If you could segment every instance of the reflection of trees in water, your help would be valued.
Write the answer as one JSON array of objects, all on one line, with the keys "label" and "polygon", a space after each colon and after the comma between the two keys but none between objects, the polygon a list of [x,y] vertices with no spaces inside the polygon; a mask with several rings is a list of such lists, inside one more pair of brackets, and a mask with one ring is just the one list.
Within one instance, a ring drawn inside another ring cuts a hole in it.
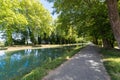
[{"label": "reflection of trees in water", "polygon": [[29,72],[38,66],[39,66],[45,63],[45,62],[52,61],[52,60],[61,56],[66,53],[68,53],[75,47],[62,47],[58,48],[54,48],[40,49],[32,49],[34,50],[29,49],[18,51],[12,52],[8,55],[5,56],[4,59],[1,60],[0,58],[0,68],[2,64],[3,69],[2,67],[0,70],[0,80],[2,79],[3,80],[7,80],[9,77],[9,79],[14,77],[22,75]]}]

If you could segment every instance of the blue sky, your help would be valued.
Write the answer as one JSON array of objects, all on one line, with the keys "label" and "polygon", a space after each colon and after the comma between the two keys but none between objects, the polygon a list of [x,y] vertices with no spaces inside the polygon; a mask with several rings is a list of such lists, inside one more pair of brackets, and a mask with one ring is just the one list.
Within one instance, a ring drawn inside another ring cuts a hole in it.
[{"label": "blue sky", "polygon": [[40,0],[40,1],[43,5],[45,8],[49,10],[51,14],[54,19],[57,18],[57,14],[52,15],[53,10],[52,6],[53,8],[53,3],[51,2],[50,4],[48,1],[44,0]]}]

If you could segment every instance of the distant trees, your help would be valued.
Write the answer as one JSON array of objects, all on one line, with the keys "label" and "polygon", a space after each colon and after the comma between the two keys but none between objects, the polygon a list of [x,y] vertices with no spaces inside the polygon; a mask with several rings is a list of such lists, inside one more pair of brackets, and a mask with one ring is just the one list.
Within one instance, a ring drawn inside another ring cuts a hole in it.
[{"label": "distant trees", "polygon": [[[38,37],[43,37],[45,32],[47,36],[51,34],[51,30],[52,30],[51,28],[52,18],[48,10],[46,10],[40,2],[39,0],[0,0],[0,6],[1,4],[0,13],[1,11],[0,16],[0,27],[1,25],[0,29],[4,31],[6,35],[6,41],[7,45],[12,45],[14,41],[15,44],[16,43],[20,42],[20,40],[20,38],[23,43],[27,42],[29,38],[30,40],[33,44],[39,43],[38,42]],[[16,36],[16,39],[14,34],[18,34],[20,36],[21,34],[21,39],[20,37],[18,41],[17,40],[18,36]],[[14,36],[14,40],[13,39]]]},{"label": "distant trees", "polygon": [[62,21],[56,20],[54,22],[54,30],[52,36],[50,37],[55,39],[53,39],[55,43],[60,44],[74,43],[78,42],[77,41],[78,34],[77,34],[75,26],[74,29],[72,26],[64,24],[61,24],[61,22]]},{"label": "distant trees", "polygon": [[0,6],[1,4],[0,13],[0,30],[3,31],[4,35],[5,35],[6,45],[23,44],[28,44],[30,41],[33,45],[37,44],[46,43],[58,44],[69,43],[76,42],[75,38],[77,34],[75,33],[74,35],[74,29],[69,26],[68,29],[60,28],[62,27],[57,24],[60,22],[53,22],[52,18],[49,11],[45,9],[41,3],[40,4],[40,0],[0,0]]},{"label": "distant trees", "polygon": [[[105,0],[107,1],[101,0],[76,0],[78,1],[70,0],[47,0],[49,1],[53,1],[54,3],[55,12],[60,14],[58,19],[60,20],[61,24],[64,24],[63,28],[64,27],[65,29],[66,25],[68,25],[73,26],[77,28],[76,30],[80,36],[84,34],[84,36],[89,37],[92,39],[93,43],[98,44],[102,41],[102,45],[107,48],[110,48],[114,46],[114,44],[115,40],[116,39],[119,45],[120,41],[120,27],[119,22],[120,24],[119,18],[119,14],[117,8],[117,0]],[[111,30],[109,19],[111,20],[111,25],[114,26]],[[108,10],[109,8],[109,18],[108,15]],[[109,7],[107,9],[106,2],[108,6]],[[114,34],[114,35],[113,37],[113,32]],[[114,39],[114,36],[116,37]]]},{"label": "distant trees", "polygon": [[[79,37],[83,37],[81,38],[82,40],[84,36],[86,39],[90,39],[93,43],[97,44],[101,44],[101,41],[104,47],[109,48],[114,47],[114,44],[115,40],[116,40],[120,48],[120,31],[119,33],[120,27],[120,22],[118,9],[117,0],[105,0],[107,1],[101,0],[76,0],[78,1],[72,0],[47,0],[49,1],[53,1],[54,3],[54,12],[59,13],[58,19],[54,21],[53,21],[51,16],[48,10],[46,10],[40,2],[39,0],[0,0],[0,6],[1,4],[0,13],[0,29],[5,33],[6,37],[6,43],[7,45],[20,44],[26,44],[30,41],[34,44],[48,43],[55,44],[59,44],[72,43],[77,42]],[[110,24],[111,22],[112,27],[111,29]]]}]

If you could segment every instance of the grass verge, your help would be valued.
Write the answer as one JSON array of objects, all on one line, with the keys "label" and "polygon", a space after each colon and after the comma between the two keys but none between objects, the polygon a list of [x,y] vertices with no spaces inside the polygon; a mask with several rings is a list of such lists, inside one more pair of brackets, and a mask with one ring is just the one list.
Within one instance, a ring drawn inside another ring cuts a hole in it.
[{"label": "grass verge", "polygon": [[[76,54],[78,52],[79,52],[81,47],[78,47],[74,48],[71,52],[64,54],[64,55],[53,60],[49,60],[49,58],[46,62],[46,64],[42,65],[42,66],[37,68],[33,70],[29,73],[24,76],[23,76],[21,80],[42,80],[43,77],[48,74],[49,71],[54,69],[59,66],[68,59],[65,58],[69,58]],[[18,79],[17,78],[17,80],[18,80]]]},{"label": "grass verge", "polygon": [[104,64],[111,78],[111,80],[120,80],[120,50],[112,49],[102,49],[101,52],[103,56],[103,58]]}]

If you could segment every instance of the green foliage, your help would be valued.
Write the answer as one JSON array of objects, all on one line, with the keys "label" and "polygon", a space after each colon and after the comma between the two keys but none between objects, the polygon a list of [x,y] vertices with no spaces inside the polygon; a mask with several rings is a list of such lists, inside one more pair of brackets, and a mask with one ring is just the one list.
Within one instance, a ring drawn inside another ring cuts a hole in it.
[{"label": "green foliage", "polygon": [[[78,36],[80,37],[84,35],[86,37],[91,37],[91,40],[92,38],[93,42],[95,42],[94,40],[98,41],[98,39],[104,40],[102,41],[105,42],[105,40],[112,44],[113,44],[114,40],[113,34],[112,33],[112,29],[111,29],[108,17],[108,13],[107,8],[104,2],[105,1],[93,0],[77,0],[79,1],[70,0],[68,3],[68,0],[54,0],[53,3],[54,1],[54,6],[56,13],[59,13],[59,15],[58,19],[59,23],[62,23],[59,25],[65,29],[68,29],[68,25],[69,26],[73,27],[76,31]],[[96,45],[98,43],[97,41]],[[105,45],[107,45],[106,43]]]},{"label": "green foliage", "polygon": [[54,37],[56,38],[56,42],[63,43],[61,44],[73,43],[77,42],[78,33],[77,33],[76,29],[77,28],[69,25],[65,26],[67,25],[62,25],[62,24],[59,20],[55,20],[53,24],[54,28],[53,35],[51,37],[55,36]]},{"label": "green foliage", "polygon": [[106,49],[102,49],[101,52],[103,56],[104,64],[108,72],[111,77],[112,80],[120,80],[120,51],[119,50],[111,49],[113,50]]},{"label": "green foliage", "polygon": [[21,80],[42,80],[42,77],[46,75],[47,75],[46,69],[42,68],[44,67],[40,67],[34,70],[30,73],[24,76]]},{"label": "green foliage", "polygon": [[[36,43],[36,37],[41,36],[46,32],[48,37],[51,33],[51,29],[52,31],[51,26],[52,18],[48,10],[46,10],[40,2],[39,0],[1,0],[0,3],[1,8],[0,9],[1,14],[0,15],[0,27],[1,25],[0,29],[4,31],[5,31],[6,35],[6,41],[8,45],[12,45],[13,44],[12,35],[13,34],[16,32],[26,32],[26,34],[22,33],[22,34],[26,36],[26,39],[29,35],[31,40],[34,43]],[[28,33],[31,32],[31,34]]]}]

